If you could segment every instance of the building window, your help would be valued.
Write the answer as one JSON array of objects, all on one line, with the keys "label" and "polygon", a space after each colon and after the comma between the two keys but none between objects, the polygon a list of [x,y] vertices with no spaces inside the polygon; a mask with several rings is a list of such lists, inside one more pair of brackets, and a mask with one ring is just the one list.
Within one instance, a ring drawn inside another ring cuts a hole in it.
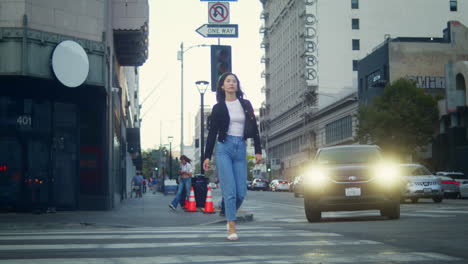
[{"label": "building window", "polygon": [[352,61],[353,71],[357,71],[358,69],[357,64],[358,66],[358,60],[354,60]]},{"label": "building window", "polygon": [[340,119],[332,122],[326,125],[325,128],[325,138],[326,144],[331,144],[336,143],[340,141],[351,139],[352,139],[352,118],[351,116],[347,116],[345,117]]},{"label": "building window", "polygon": [[352,29],[354,30],[358,30],[359,28],[359,19],[352,19]]},{"label": "building window", "polygon": [[360,40],[358,39],[353,39],[352,42],[352,50],[360,50]]},{"label": "building window", "polygon": [[359,0],[351,0],[351,8],[354,9],[358,9],[359,7]]},{"label": "building window", "polygon": [[457,11],[457,0],[450,0],[450,11]]}]

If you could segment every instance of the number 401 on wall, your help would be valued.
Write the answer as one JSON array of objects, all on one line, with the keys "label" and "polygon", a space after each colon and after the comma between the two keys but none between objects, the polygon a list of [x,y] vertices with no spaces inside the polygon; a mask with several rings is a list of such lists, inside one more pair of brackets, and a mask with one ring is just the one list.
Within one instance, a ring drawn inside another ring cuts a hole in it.
[{"label": "number 401 on wall", "polygon": [[16,121],[18,125],[23,126],[31,126],[32,124],[32,120],[31,116],[27,115],[22,115],[18,117]]}]

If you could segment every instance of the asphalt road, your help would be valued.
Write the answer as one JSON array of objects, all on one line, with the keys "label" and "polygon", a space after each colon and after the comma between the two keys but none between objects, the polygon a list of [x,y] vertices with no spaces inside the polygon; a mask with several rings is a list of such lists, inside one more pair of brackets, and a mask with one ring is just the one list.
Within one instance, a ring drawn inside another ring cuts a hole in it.
[{"label": "asphalt road", "polygon": [[174,222],[173,226],[157,227],[141,227],[125,228],[96,226],[79,229],[68,229],[64,227],[56,229],[36,229],[3,231],[0,235],[0,263],[16,264],[95,263],[143,264],[148,263],[234,263],[238,264],[259,263],[440,263],[468,263],[467,242],[468,200],[445,200],[440,204],[435,204],[430,200],[423,200],[416,204],[402,204],[401,220],[388,220],[380,216],[379,211],[343,212],[330,212],[324,214],[324,220],[319,223],[308,223],[303,212],[303,198],[296,198],[290,193],[254,192],[250,191],[242,210],[254,213],[254,221],[238,223],[239,241],[229,241],[225,239],[225,225],[218,223],[189,226]]}]

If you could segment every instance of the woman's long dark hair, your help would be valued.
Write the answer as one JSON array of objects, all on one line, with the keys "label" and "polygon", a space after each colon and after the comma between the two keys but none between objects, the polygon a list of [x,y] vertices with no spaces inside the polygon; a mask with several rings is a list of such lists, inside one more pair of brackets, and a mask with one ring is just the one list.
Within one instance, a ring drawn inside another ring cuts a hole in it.
[{"label": "woman's long dark hair", "polygon": [[237,82],[237,86],[236,97],[240,99],[243,99],[243,96],[244,94],[241,89],[240,82],[238,78],[234,73],[230,72],[224,72],[219,78],[217,85],[216,96],[217,102],[224,102],[225,100],[225,91],[221,88],[226,78],[230,75],[234,76]]},{"label": "woman's long dark hair", "polygon": [[186,156],[185,155],[181,155],[180,158],[180,160],[184,160],[188,163],[191,163],[191,159],[190,159]]}]

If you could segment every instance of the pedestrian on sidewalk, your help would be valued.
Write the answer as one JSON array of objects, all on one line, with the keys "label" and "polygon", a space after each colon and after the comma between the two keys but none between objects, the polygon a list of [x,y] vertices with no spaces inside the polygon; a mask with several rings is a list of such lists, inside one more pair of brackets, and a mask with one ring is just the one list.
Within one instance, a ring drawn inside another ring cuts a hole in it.
[{"label": "pedestrian on sidewalk", "polygon": [[169,206],[172,210],[176,210],[177,206],[180,202],[182,195],[184,189],[187,195],[191,194],[190,193],[191,182],[192,172],[191,159],[184,155],[181,155],[180,158],[181,167],[179,171],[179,183],[177,192],[176,196],[173,201],[169,204]]},{"label": "pedestrian on sidewalk", "polygon": [[216,139],[218,138],[216,145],[216,162],[225,208],[225,214],[227,222],[228,240],[238,240],[235,222],[237,218],[237,211],[240,207],[247,193],[247,185],[246,187],[247,176],[246,139],[252,137],[254,141],[256,164],[260,163],[262,159],[260,140],[257,124],[253,108],[250,102],[243,98],[243,94],[238,77],[234,73],[227,72],[220,76],[217,86],[216,96],[217,102],[212,109],[210,126],[205,151],[203,166],[205,170],[209,170],[209,165]]},{"label": "pedestrian on sidewalk", "polygon": [[144,179],[142,175],[141,176],[141,172],[137,171],[135,176],[134,176],[132,180],[133,188],[134,192],[135,191],[137,199],[138,198],[142,198],[142,184]]}]

